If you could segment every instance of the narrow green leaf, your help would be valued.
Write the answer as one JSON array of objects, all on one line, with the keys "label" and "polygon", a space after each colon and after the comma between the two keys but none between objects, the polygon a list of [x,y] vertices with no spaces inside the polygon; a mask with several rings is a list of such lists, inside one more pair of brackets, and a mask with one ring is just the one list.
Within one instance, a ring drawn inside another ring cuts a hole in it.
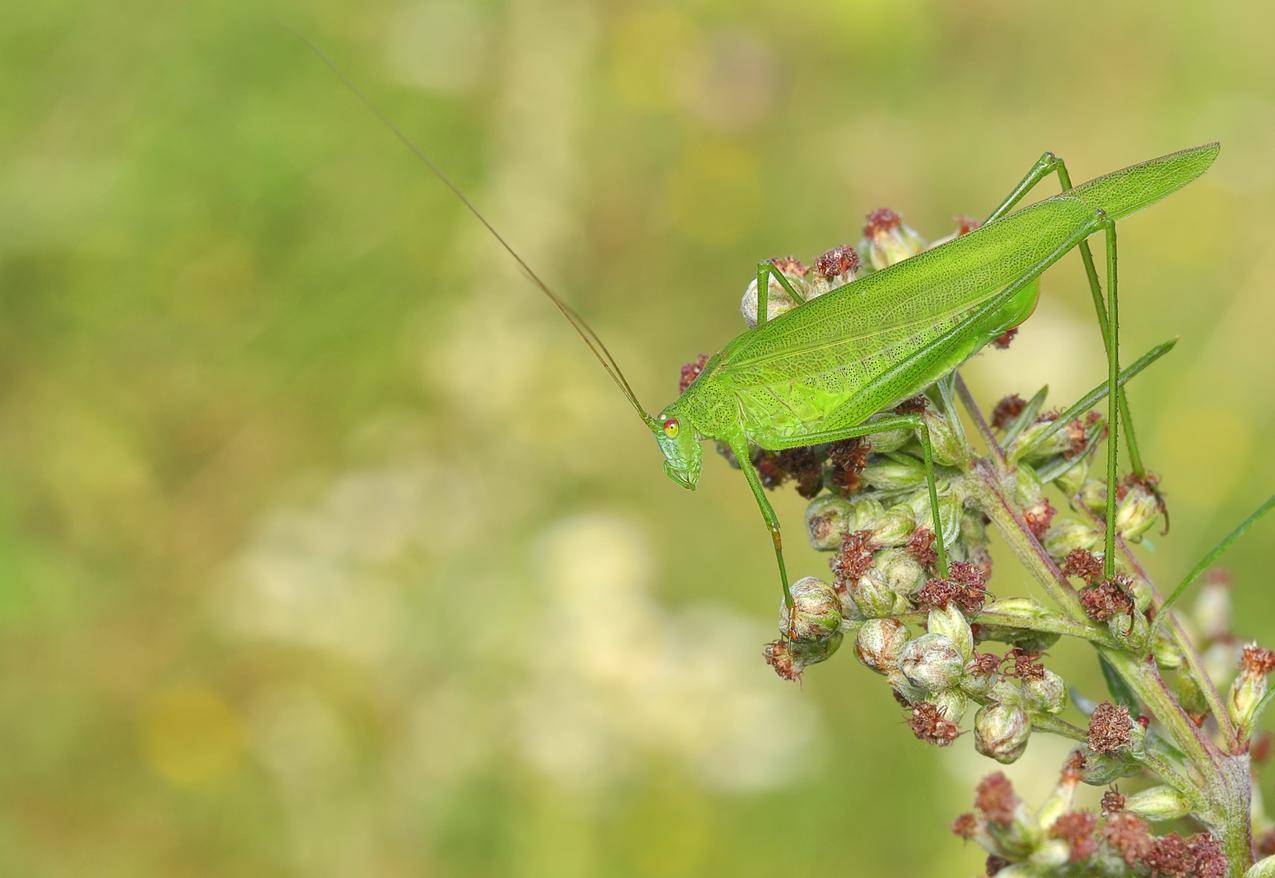
[{"label": "narrow green leaf", "polygon": [[1157,618],[1157,622],[1165,617],[1170,609],[1202,574],[1217,561],[1220,556],[1237,540],[1242,536],[1264,515],[1275,505],[1275,495],[1273,495],[1226,536],[1202,558],[1162,604]]},{"label": "narrow green leaf", "polygon": [[[1090,409],[1108,395],[1108,382],[1103,382],[1084,395],[1046,429],[1037,435],[1029,442],[1014,451],[1014,460],[1023,459],[1033,449],[1050,438],[1056,432],[1082,413]],[[1172,339],[1154,347],[1128,367],[1121,371],[1117,378],[1117,385],[1122,386],[1129,380],[1169,351],[1176,345],[1177,339]]]}]

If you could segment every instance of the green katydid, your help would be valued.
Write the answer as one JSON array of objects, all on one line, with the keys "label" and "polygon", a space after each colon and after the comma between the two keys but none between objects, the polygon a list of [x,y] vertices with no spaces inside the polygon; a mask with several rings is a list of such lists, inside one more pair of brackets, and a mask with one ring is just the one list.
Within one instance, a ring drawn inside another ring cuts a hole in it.
[{"label": "green katydid", "polygon": [[[977,230],[805,302],[771,261],[758,265],[758,324],[730,341],[675,400],[653,416],[640,403],[611,354],[585,321],[545,284],[432,160],[363,94],[320,49],[301,37],[368,109],[457,196],[564,315],[658,441],[667,475],[683,488],[695,489],[701,470],[703,440],[718,440],[730,447],[754,495],[771,536],[786,606],[793,609],[778,520],[750,458],[751,447],[772,451],[821,444],[905,428],[915,432],[922,447],[940,572],[947,574],[930,438],[923,418],[913,413],[873,418],[945,378],[986,345],[1030,317],[1039,296],[1038,277],[1073,248],[1081,251],[1107,354],[1108,439],[1105,573],[1114,574],[1118,426],[1124,421],[1131,464],[1142,471],[1122,386],[1133,372],[1119,367],[1116,221],[1167,196],[1203,173],[1219,153],[1215,142],[1137,164],[1073,187],[1064,162],[1047,151]],[[1009,212],[1035,185],[1053,172],[1064,191],[1016,212]],[[767,296],[772,276],[799,306],[768,321]],[[1087,239],[1100,231],[1105,235],[1106,302]]]}]

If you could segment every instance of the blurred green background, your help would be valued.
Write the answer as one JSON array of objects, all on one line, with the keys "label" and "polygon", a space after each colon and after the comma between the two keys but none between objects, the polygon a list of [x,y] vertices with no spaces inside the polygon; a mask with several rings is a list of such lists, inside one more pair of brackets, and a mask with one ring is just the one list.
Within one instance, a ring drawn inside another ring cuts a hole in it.
[{"label": "blurred green background", "polygon": [[[273,16],[315,39],[460,182],[531,263],[594,322],[651,408],[674,397],[679,365],[741,330],[736,304],[757,259],[856,241],[864,212],[889,204],[929,238],[949,232],[955,213],[985,214],[1046,147],[1066,157],[1076,180],[1211,138],[1225,145],[1208,177],[1122,227],[1123,342],[1130,353],[1177,334],[1182,343],[1132,390],[1135,418],[1172,505],[1173,533],[1146,555],[1163,586],[1268,492],[1275,466],[1264,449],[1272,427],[1275,195],[1275,14],[1268,3],[1074,5],[896,0],[647,3],[515,0],[325,0],[301,5],[52,2],[10,5],[0,25],[0,873],[8,875],[596,876],[975,875],[982,858],[945,832],[984,771],[967,738],[940,752],[912,740],[884,686],[843,653],[795,686],[779,682],[759,659],[777,607],[770,549],[743,481],[713,455],[692,497],[664,479],[653,444],[568,329],[457,204]],[[1049,273],[1041,306],[1009,352],[984,354],[965,373],[984,401],[1049,382],[1059,403],[1105,374],[1078,259]],[[1242,634],[1275,641],[1268,526],[1229,555]],[[1066,748],[1039,735],[1012,773],[1030,797],[1047,787]],[[1062,646],[1054,659],[1072,682],[1095,689],[1090,655]],[[793,537],[791,566],[818,575],[825,563]],[[1025,586],[1007,562],[992,585],[1001,594]],[[790,492],[777,505],[794,534],[802,505]]]}]

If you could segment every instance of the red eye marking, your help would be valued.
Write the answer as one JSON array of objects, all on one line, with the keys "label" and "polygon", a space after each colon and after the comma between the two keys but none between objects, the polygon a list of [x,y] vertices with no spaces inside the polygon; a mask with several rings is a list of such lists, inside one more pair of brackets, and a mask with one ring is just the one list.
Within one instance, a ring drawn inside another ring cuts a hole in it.
[{"label": "red eye marking", "polygon": [[677,437],[679,430],[679,422],[674,418],[669,418],[664,421],[662,426],[665,434],[671,438]]}]

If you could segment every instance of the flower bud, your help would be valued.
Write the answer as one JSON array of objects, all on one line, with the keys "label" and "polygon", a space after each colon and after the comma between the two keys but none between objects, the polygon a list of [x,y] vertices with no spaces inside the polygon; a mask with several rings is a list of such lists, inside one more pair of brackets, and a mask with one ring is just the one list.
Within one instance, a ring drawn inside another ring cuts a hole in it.
[{"label": "flower bud", "polygon": [[1150,624],[1145,614],[1141,612],[1120,613],[1108,619],[1107,624],[1110,633],[1128,651],[1139,653],[1144,651],[1150,636]]},{"label": "flower bud", "polygon": [[1253,644],[1244,647],[1241,659],[1241,669],[1229,691],[1227,708],[1241,738],[1246,738],[1256,718],[1257,709],[1266,694],[1268,687],[1267,677],[1275,667],[1275,653]]},{"label": "flower bud", "polygon": [[[1071,446],[1071,440],[1067,429],[1063,427],[1056,430],[1044,441],[1032,449],[1022,459],[1033,462],[1040,462],[1069,450]],[[1022,431],[1015,439],[1008,451],[1012,458],[1016,451],[1025,447],[1054,426],[1054,420],[1038,420]]]},{"label": "flower bud", "polygon": [[929,633],[942,635],[956,645],[963,663],[971,658],[973,651],[973,639],[971,627],[965,617],[956,606],[954,602],[949,602],[945,608],[929,610],[927,628]]},{"label": "flower bud", "polygon": [[959,679],[964,668],[964,660],[957,646],[948,637],[934,633],[928,633],[908,642],[904,647],[899,657],[899,668],[910,683],[926,692],[938,692],[952,687]]},{"label": "flower bud", "polygon": [[1156,786],[1131,795],[1126,798],[1124,810],[1135,814],[1149,821],[1164,821],[1178,819],[1190,813],[1190,803],[1180,792],[1170,786]]},{"label": "flower bud", "polygon": [[[797,307],[798,303],[794,301],[782,284],[770,273],[768,280],[767,320],[771,320]],[[812,293],[804,277],[806,270],[797,260],[772,260],[800,295],[810,299]],[[757,327],[758,309],[758,289],[756,277],[752,277],[741,300],[741,313],[749,329]]]},{"label": "flower bud", "polygon": [[897,668],[900,654],[907,640],[907,630],[905,625],[897,620],[888,618],[868,619],[860,628],[856,637],[855,652],[862,663],[872,670],[885,674]]},{"label": "flower bud", "polygon": [[941,716],[949,722],[959,725],[964,716],[969,704],[969,698],[958,689],[953,688],[940,692],[933,696],[932,700]]},{"label": "flower bud", "polygon": [[850,596],[862,615],[868,619],[891,615],[894,610],[896,595],[889,587],[879,570],[872,568],[849,585]]},{"label": "flower bud", "polygon": [[886,674],[887,680],[898,699],[909,704],[915,704],[925,699],[927,693],[910,682],[901,671],[896,669],[890,671]]},{"label": "flower bud", "polygon": [[[908,443],[913,438],[913,431],[906,428],[898,428],[871,434],[870,439],[873,453],[884,454],[896,451]],[[877,414],[868,419],[868,423],[893,416],[889,414]]]},{"label": "flower bud", "polygon": [[[1050,872],[1057,870],[1066,865],[1070,861],[1071,853],[1069,844],[1062,839],[1050,838],[1041,842],[1032,853],[1029,858],[1029,863],[1038,870]],[[1040,871],[1027,872],[1024,874],[1041,874]],[[1004,869],[997,873],[998,877],[1004,874]]]},{"label": "flower bud", "polygon": [[1145,485],[1138,480],[1127,484],[1125,496],[1118,503],[1115,522],[1117,531],[1128,542],[1139,542],[1143,534],[1153,526],[1160,514],[1160,499]]},{"label": "flower bud", "polygon": [[1087,479],[1078,492],[1077,497],[1083,506],[1094,512],[1101,512],[1105,511],[1107,491],[1105,481],[1097,479]]},{"label": "flower bud", "polygon": [[1172,685],[1174,694],[1184,710],[1191,715],[1199,716],[1209,713],[1209,706],[1201,689],[1192,677],[1186,674],[1178,674],[1173,677]]},{"label": "flower bud", "polygon": [[1184,663],[1184,655],[1172,638],[1163,628],[1157,628],[1154,633],[1154,637],[1151,646],[1152,654],[1157,665],[1163,670],[1174,670],[1180,668]]},{"label": "flower bud", "polygon": [[839,631],[842,619],[840,601],[833,587],[813,577],[804,577],[791,585],[790,589],[794,604],[792,613],[786,605],[781,604],[779,620],[780,633],[789,633],[791,620],[791,639],[800,642],[823,641]]},{"label": "flower bud", "polygon": [[978,752],[1004,764],[1009,764],[1020,758],[1026,749],[1031,730],[1030,720],[1026,712],[1020,707],[997,703],[982,706],[976,715],[974,726],[976,748]]},{"label": "flower bud", "polygon": [[911,508],[900,503],[889,508],[871,524],[865,526],[872,534],[874,544],[884,547],[904,546],[917,526]]},{"label": "flower bud", "polygon": [[[960,536],[963,511],[962,501],[950,491],[946,494],[940,493],[939,500],[939,517],[942,528],[942,536],[944,547],[954,546]],[[915,493],[909,502],[918,526],[933,526],[928,490],[923,490]]]},{"label": "flower bud", "polygon": [[898,214],[886,207],[869,213],[863,231],[864,237],[858,247],[874,270],[881,270],[919,253],[925,249],[925,243],[915,231],[904,224]]},{"label": "flower bud", "polygon": [[874,556],[873,567],[880,572],[888,588],[897,595],[909,596],[927,582],[927,575],[920,563],[904,550],[892,548],[880,551]]},{"label": "flower bud", "polygon": [[805,517],[807,531],[811,547],[819,551],[834,551],[840,547],[845,534],[851,532],[851,525],[855,519],[855,507],[851,502],[835,494],[822,494],[811,501],[807,507]]},{"label": "flower bud", "polygon": [[981,699],[987,697],[999,679],[998,672],[999,658],[991,654],[976,654],[967,662],[959,685],[963,691],[972,696]]},{"label": "flower bud", "polygon": [[1016,468],[1015,479],[1015,499],[1019,505],[1025,507],[1035,505],[1045,499],[1044,488],[1035,471],[1030,465],[1021,464]]},{"label": "flower bud", "polygon": [[962,462],[966,459],[967,451],[960,435],[949,420],[935,410],[927,406],[922,416],[930,436],[933,460],[937,465],[952,466]]},{"label": "flower bud", "polygon": [[828,250],[817,258],[809,277],[811,291],[816,296],[841,287],[855,280],[858,274],[861,264],[860,256],[852,245],[844,245]]},{"label": "flower bud", "polygon": [[925,472],[923,462],[907,455],[892,454],[890,455],[875,455],[864,469],[862,475],[864,482],[872,487],[885,491],[908,489],[922,485],[925,481]]},{"label": "flower bud", "polygon": [[1097,753],[1086,747],[1084,754],[1084,764],[1081,770],[1082,780],[1087,784],[1095,786],[1104,786],[1122,778],[1129,777],[1139,773],[1142,769],[1141,763],[1127,750],[1120,750],[1104,753]]},{"label": "flower bud", "polygon": [[799,680],[806,667],[826,660],[836,652],[843,640],[843,632],[837,631],[830,636],[816,641],[793,641],[783,638],[774,641],[766,645],[763,652],[766,661],[782,679],[794,681]]},{"label": "flower bud", "polygon": [[1055,477],[1053,481],[1066,497],[1072,497],[1078,494],[1082,489],[1087,480],[1090,467],[1090,458],[1086,456],[1076,460],[1059,474]]},{"label": "flower bud", "polygon": [[1025,680],[1023,684],[1024,697],[1028,706],[1033,710],[1050,714],[1057,714],[1064,708],[1066,700],[1066,687],[1061,677],[1054,672],[1046,669],[1041,676]]},{"label": "flower bud", "polygon": [[1043,545],[1048,554],[1056,560],[1061,560],[1077,548],[1092,551],[1101,547],[1104,539],[1103,532],[1094,527],[1069,518],[1058,518],[1044,536]]},{"label": "flower bud", "polygon": [[992,600],[984,606],[984,612],[989,615],[994,615],[1002,618],[1006,624],[1012,625],[1019,621],[1025,625],[1047,617],[1051,615],[1049,610],[1034,599],[1027,597],[1006,597]]}]

